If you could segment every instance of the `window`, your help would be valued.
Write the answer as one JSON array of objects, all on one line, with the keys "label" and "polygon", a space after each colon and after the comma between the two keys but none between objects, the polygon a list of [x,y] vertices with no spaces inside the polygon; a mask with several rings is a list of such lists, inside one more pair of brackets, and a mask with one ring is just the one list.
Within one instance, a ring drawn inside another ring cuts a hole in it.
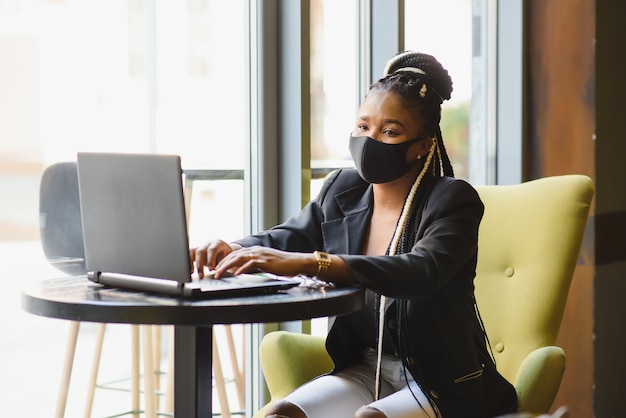
[{"label": "window", "polygon": [[[95,2],[88,5],[76,0],[61,2],[4,2],[14,6],[0,9],[0,50],[5,58],[0,74],[1,90],[9,93],[0,96],[0,104],[3,114],[0,124],[0,172],[14,188],[18,177],[23,183],[10,206],[0,214],[0,239],[37,240],[37,219],[36,193],[39,173],[44,166],[54,161],[73,160],[77,151],[155,152],[181,154],[185,168],[243,169],[247,128],[241,121],[246,119],[247,89],[245,11],[245,1],[192,0],[182,3],[130,0],[126,2]],[[220,33],[229,32],[229,43],[222,42]]]},{"label": "window", "polygon": [[329,0],[312,0],[311,5],[311,149],[312,167],[339,167],[352,164],[348,146],[349,136],[352,130],[358,104],[356,88],[357,83],[356,74],[357,65],[356,44],[356,23],[357,17],[356,2],[340,2]]},{"label": "window", "polygon": [[[428,53],[436,57],[448,71],[453,81],[453,90],[451,99],[443,103],[441,128],[445,145],[453,165],[456,177],[465,179],[469,178],[470,107],[472,94],[472,2],[465,0],[445,0],[436,2],[424,0],[405,0],[404,26],[405,30],[404,40],[406,49]],[[448,34],[442,35],[451,28],[455,29]]]},{"label": "window", "polygon": [[[96,0],[88,2],[80,0],[40,1],[17,0],[0,2],[0,190],[4,197],[0,210],[0,279],[9,290],[1,298],[2,328],[8,331],[0,342],[5,358],[21,365],[19,370],[6,363],[0,364],[11,386],[25,375],[40,375],[36,382],[30,380],[28,389],[5,388],[15,395],[6,407],[11,415],[23,415],[25,404],[41,410],[28,410],[28,416],[46,416],[54,409],[58,381],[68,327],[67,322],[35,317],[22,311],[19,305],[21,282],[61,274],[48,265],[40,248],[38,202],[39,180],[44,167],[56,161],[75,160],[77,151],[142,152],[174,153],[181,155],[184,168],[199,170],[201,181],[194,181],[189,230],[192,244],[212,238],[232,239],[244,234],[244,190],[243,173],[248,137],[248,1],[192,0],[177,2],[154,0]],[[67,415],[80,415],[84,406],[81,394],[90,372],[88,367],[75,367]],[[55,365],[47,363],[52,357],[30,352],[18,343],[25,328],[31,337],[24,341],[34,347],[46,347],[54,352]],[[90,338],[88,323],[78,349],[86,349],[85,340]],[[33,390],[42,395],[36,406],[28,399]],[[14,360],[27,352],[32,355],[19,361]],[[230,201],[231,205],[217,205],[218,201]],[[123,363],[115,370],[124,374]],[[45,378],[41,376],[42,369],[50,372]],[[38,332],[56,328],[56,333]]]}]

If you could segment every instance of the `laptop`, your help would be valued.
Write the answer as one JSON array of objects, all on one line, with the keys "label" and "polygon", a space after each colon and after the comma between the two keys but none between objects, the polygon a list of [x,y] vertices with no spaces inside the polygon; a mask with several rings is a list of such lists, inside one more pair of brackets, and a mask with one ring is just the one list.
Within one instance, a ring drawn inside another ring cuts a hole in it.
[{"label": "laptop", "polygon": [[87,276],[91,281],[118,288],[124,288],[185,298],[206,298],[229,297],[270,293],[296,286],[301,282],[295,279],[265,274],[246,274],[218,279],[193,280],[192,276],[183,189],[183,174],[180,157],[176,155],[150,154],[102,153],[79,152],[77,157],[79,192],[83,230]]}]

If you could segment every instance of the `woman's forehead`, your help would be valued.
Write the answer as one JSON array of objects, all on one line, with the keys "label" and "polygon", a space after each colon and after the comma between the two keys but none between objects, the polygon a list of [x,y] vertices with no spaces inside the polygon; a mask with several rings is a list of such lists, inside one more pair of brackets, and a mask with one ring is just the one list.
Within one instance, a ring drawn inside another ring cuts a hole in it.
[{"label": "woman's forehead", "polygon": [[404,105],[401,99],[395,93],[387,92],[370,92],[366,97],[359,108],[358,117],[361,118],[385,120],[396,120],[400,121],[404,124],[408,124],[411,120],[415,124],[415,117]]}]

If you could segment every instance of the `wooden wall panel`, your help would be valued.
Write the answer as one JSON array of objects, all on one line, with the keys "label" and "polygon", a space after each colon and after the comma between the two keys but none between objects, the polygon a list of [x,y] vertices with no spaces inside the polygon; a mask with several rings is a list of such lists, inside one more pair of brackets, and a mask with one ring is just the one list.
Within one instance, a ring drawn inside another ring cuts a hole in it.
[{"label": "wooden wall panel", "polygon": [[594,170],[594,159],[593,136],[595,131],[594,110],[595,103],[594,44],[594,0],[534,0],[528,2],[527,61],[527,108],[529,140],[529,151],[526,170],[529,178],[577,172],[593,176]]},{"label": "wooden wall panel", "polygon": [[[593,0],[528,0],[526,4],[526,81],[526,115],[528,136],[525,163],[526,180],[547,176],[574,173],[584,174],[594,178],[595,86],[594,62],[595,4]],[[594,234],[593,209],[577,268],[573,279],[557,344],[563,347],[567,356],[567,366],[562,385],[554,404],[553,409],[566,404],[570,410],[570,418],[593,418],[593,327]]]},{"label": "wooden wall panel", "polygon": [[595,0],[596,40],[595,55],[596,89],[595,121],[596,127],[595,160],[596,197],[595,214],[595,246],[594,305],[594,413],[597,418],[626,416],[624,405],[624,392],[626,388],[626,363],[624,359],[624,348],[626,344],[626,327],[623,322],[626,317],[626,200],[626,179],[624,175],[626,148],[624,137],[624,128],[626,109],[626,56],[622,43],[626,36],[626,2],[614,0]]}]

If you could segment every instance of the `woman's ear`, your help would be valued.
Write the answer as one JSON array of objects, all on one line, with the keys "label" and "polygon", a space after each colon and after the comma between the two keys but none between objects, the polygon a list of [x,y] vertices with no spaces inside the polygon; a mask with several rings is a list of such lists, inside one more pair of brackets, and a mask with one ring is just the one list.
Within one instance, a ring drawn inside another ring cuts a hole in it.
[{"label": "woman's ear", "polygon": [[409,162],[416,159],[420,159],[426,156],[429,152],[433,144],[433,138],[428,137],[418,141],[411,146],[407,155],[407,162]]},{"label": "woman's ear", "polygon": [[433,143],[433,138],[424,138],[411,145],[407,153],[406,158],[407,163],[410,163],[417,159],[421,159],[427,155]]}]

